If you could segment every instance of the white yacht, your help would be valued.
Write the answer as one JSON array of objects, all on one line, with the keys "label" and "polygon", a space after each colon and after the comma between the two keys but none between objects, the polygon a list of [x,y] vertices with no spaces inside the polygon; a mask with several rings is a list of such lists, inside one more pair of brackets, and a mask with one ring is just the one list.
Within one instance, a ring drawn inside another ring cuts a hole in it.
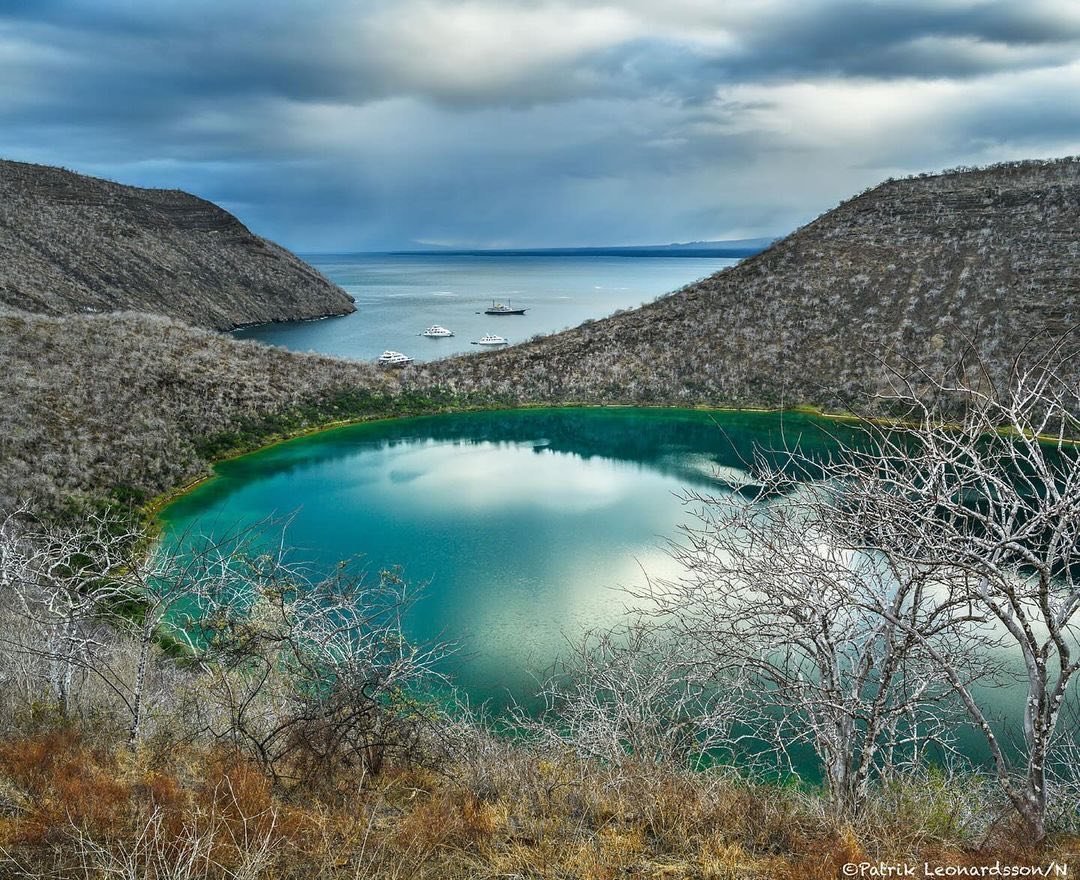
[{"label": "white yacht", "polygon": [[493,300],[492,306],[484,310],[484,314],[491,315],[524,315],[527,310],[526,308],[515,308],[510,305],[497,302]]},{"label": "white yacht", "polygon": [[478,341],[471,343],[473,344],[486,346],[507,345],[508,341],[503,337],[491,334],[483,335]]},{"label": "white yacht", "polygon": [[414,359],[399,352],[387,350],[376,359],[376,363],[381,366],[392,367],[403,367],[411,363]]},{"label": "white yacht", "polygon": [[453,332],[439,325],[433,325],[425,330],[422,334],[424,337],[433,338],[441,338],[454,336]]}]

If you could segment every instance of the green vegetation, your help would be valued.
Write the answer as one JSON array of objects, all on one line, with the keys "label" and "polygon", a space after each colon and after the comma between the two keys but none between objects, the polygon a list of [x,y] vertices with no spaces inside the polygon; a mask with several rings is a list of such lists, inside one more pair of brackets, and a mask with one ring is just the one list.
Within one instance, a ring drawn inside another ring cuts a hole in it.
[{"label": "green vegetation", "polygon": [[321,430],[338,423],[463,411],[497,406],[491,399],[476,394],[453,394],[442,388],[419,390],[404,389],[395,394],[354,388],[346,388],[330,392],[324,399],[307,401],[303,405],[255,418],[245,417],[229,430],[200,440],[196,445],[199,456],[209,461],[214,461],[260,448],[275,440],[293,437],[311,430]]}]

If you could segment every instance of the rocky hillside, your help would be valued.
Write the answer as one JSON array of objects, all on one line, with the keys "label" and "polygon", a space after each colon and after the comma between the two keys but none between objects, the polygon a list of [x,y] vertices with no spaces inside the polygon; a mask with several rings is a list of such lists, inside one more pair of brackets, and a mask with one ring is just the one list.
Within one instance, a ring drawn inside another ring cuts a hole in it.
[{"label": "rocky hillside", "polygon": [[[743,405],[814,404],[840,408],[886,389],[890,365],[915,376],[917,366],[939,375],[966,353],[969,364],[976,353],[992,375],[1002,376],[1031,337],[1065,336],[1080,342],[1080,159],[1027,162],[887,182],[856,197],[745,262],[638,309],[499,352],[438,363],[419,371],[417,381],[488,391],[511,398],[627,402],[698,402]],[[1032,354],[1046,344],[1036,340]]]},{"label": "rocky hillside", "polygon": [[134,188],[49,167],[0,160],[0,302],[27,311],[53,315],[133,310],[173,316],[198,326],[220,329],[261,322],[297,320],[350,313],[355,309],[350,296],[285,249],[251,233],[239,220],[216,205],[181,191]]},{"label": "rocky hillside", "polygon": [[[779,404],[862,405],[889,383],[887,364],[914,373],[913,363],[932,372],[944,371],[970,348],[992,373],[1002,375],[1033,335],[1042,334],[1027,350],[1036,355],[1050,337],[1080,345],[1080,160],[1062,160],[888,182],[840,206],[754,258],[642,308],[512,348],[413,367],[390,375],[363,364],[289,352],[189,327],[177,320],[134,313],[53,317],[0,308],[0,509],[23,500],[43,509],[59,509],[69,496],[131,495],[138,498],[169,489],[204,471],[215,454],[261,442],[274,434],[340,419],[524,402]],[[144,247],[117,271],[137,272],[148,252]],[[199,201],[203,217],[228,215]],[[208,296],[200,301],[207,310],[224,301]],[[151,194],[155,197],[194,202],[179,194]],[[176,232],[179,248],[194,247]],[[149,295],[140,308],[155,308]]]},{"label": "rocky hillside", "polygon": [[0,511],[25,502],[37,510],[59,510],[70,497],[96,499],[110,494],[136,501],[179,485],[205,471],[208,459],[223,450],[265,440],[268,435],[373,412],[390,414],[400,391],[397,382],[373,366],[281,350],[191,327],[174,319],[133,313],[49,317],[0,309]]}]

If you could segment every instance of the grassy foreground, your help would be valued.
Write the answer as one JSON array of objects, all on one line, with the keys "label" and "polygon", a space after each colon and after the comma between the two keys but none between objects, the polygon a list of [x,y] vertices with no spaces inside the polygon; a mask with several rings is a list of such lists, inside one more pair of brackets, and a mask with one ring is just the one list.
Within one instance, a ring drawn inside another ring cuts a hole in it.
[{"label": "grassy foreground", "polygon": [[473,729],[467,751],[427,767],[392,767],[375,777],[341,775],[292,789],[275,788],[257,767],[227,752],[160,740],[133,753],[101,733],[54,725],[0,742],[0,876],[34,878],[328,878],[589,878],[595,880],[623,877],[807,880],[842,876],[843,864],[903,863],[951,867],[1080,865],[1080,838],[1057,837],[1036,848],[1027,844],[1010,819],[987,823],[986,791],[976,781],[952,782],[936,777],[902,780],[879,789],[862,817],[852,824],[832,819],[813,792],[751,783],[728,773],[685,773],[640,766],[601,766],[500,741]]}]

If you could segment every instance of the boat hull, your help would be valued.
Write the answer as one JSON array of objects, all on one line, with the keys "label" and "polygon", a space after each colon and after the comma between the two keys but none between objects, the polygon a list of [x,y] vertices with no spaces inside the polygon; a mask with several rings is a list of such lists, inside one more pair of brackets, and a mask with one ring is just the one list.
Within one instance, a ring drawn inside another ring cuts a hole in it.
[{"label": "boat hull", "polygon": [[407,356],[402,353],[388,350],[375,360],[376,366],[387,368],[395,368],[407,366],[413,362],[413,358]]}]

